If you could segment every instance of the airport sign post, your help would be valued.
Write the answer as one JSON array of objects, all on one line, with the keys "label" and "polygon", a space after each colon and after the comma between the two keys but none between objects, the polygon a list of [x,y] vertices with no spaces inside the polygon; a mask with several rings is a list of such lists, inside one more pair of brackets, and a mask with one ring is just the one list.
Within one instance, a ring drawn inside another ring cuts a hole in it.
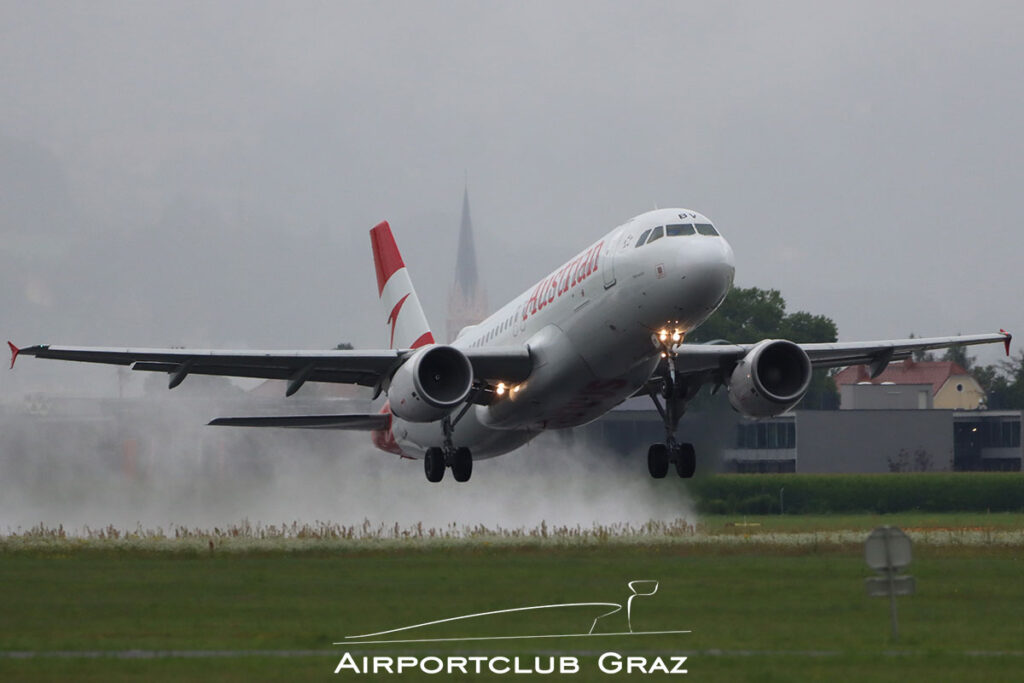
[{"label": "airport sign post", "polygon": [[881,526],[872,531],[865,543],[865,558],[869,567],[883,576],[866,578],[865,584],[869,597],[889,597],[892,635],[895,641],[898,637],[897,610],[895,596],[900,595],[912,595],[916,590],[916,582],[914,577],[897,573],[908,566],[911,560],[911,540],[901,529],[891,526]]}]

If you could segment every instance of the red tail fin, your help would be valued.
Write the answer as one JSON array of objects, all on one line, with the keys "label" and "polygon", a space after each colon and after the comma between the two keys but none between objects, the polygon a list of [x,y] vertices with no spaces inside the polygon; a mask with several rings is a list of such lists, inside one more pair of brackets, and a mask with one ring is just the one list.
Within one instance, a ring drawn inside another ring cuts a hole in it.
[{"label": "red tail fin", "polygon": [[388,223],[384,221],[370,230],[370,235],[380,300],[383,307],[389,338],[389,348],[414,348],[435,342],[411,281],[410,277]]},{"label": "red tail fin", "polygon": [[379,294],[383,293],[385,285],[395,272],[406,266],[399,251],[388,222],[384,221],[370,230]]}]

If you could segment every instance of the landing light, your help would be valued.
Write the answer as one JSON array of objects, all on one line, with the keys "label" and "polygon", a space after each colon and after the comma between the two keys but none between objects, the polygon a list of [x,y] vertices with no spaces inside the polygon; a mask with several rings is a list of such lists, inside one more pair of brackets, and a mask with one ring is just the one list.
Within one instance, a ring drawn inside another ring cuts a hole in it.
[{"label": "landing light", "polygon": [[663,342],[667,341],[669,335],[668,334],[667,330],[663,329],[659,332],[659,340]]},{"label": "landing light", "polygon": [[677,330],[673,333],[672,338],[673,342],[678,342],[680,341],[682,337],[681,333]]},{"label": "landing light", "polygon": [[495,390],[497,395],[500,396],[504,395],[506,391],[506,385],[502,382],[497,385]]}]

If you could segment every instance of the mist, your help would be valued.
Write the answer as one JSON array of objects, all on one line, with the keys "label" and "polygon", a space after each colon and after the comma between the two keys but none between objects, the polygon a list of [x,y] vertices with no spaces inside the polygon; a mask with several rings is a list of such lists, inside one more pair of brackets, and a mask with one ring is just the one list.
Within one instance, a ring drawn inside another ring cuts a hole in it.
[{"label": "mist", "polygon": [[411,527],[421,523],[425,528],[472,527],[519,529],[602,526],[696,519],[681,480],[654,481],[647,475],[645,462],[545,435],[513,454],[476,462],[471,482],[459,484],[449,474],[439,485],[426,482],[421,461],[376,451],[363,433],[210,427],[204,423],[227,408],[224,399],[193,394],[189,396],[162,395],[131,398],[98,411],[95,401],[49,408],[49,415],[8,415],[6,425],[18,418],[19,428],[6,430],[2,439],[4,476],[0,481],[0,532],[9,533],[39,525],[78,533],[113,526],[119,529],[227,528],[242,523],[279,525],[328,523],[346,526]]}]

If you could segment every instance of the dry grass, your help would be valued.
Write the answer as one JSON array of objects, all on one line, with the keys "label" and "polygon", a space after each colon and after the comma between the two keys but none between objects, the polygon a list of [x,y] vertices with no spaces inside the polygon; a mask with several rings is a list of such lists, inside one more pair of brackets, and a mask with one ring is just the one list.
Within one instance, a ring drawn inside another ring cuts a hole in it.
[{"label": "dry grass", "polygon": [[[693,524],[683,518],[668,522],[654,520],[641,525],[548,526],[545,522],[534,528],[509,528],[474,525],[435,527],[373,524],[347,525],[329,522],[271,524],[243,522],[222,528],[206,529],[182,526],[124,529],[115,527],[67,529],[61,525],[53,528],[41,524],[25,530],[18,528],[0,536],[0,552],[37,551],[61,552],[73,550],[132,550],[166,552],[271,552],[409,550],[451,547],[529,547],[670,546],[715,548],[731,550],[774,548],[778,552],[849,548],[863,544],[866,532],[860,529],[844,529],[789,531],[750,525]],[[915,544],[940,547],[959,546],[1000,548],[1024,548],[1024,530],[978,527],[906,528]]]}]

